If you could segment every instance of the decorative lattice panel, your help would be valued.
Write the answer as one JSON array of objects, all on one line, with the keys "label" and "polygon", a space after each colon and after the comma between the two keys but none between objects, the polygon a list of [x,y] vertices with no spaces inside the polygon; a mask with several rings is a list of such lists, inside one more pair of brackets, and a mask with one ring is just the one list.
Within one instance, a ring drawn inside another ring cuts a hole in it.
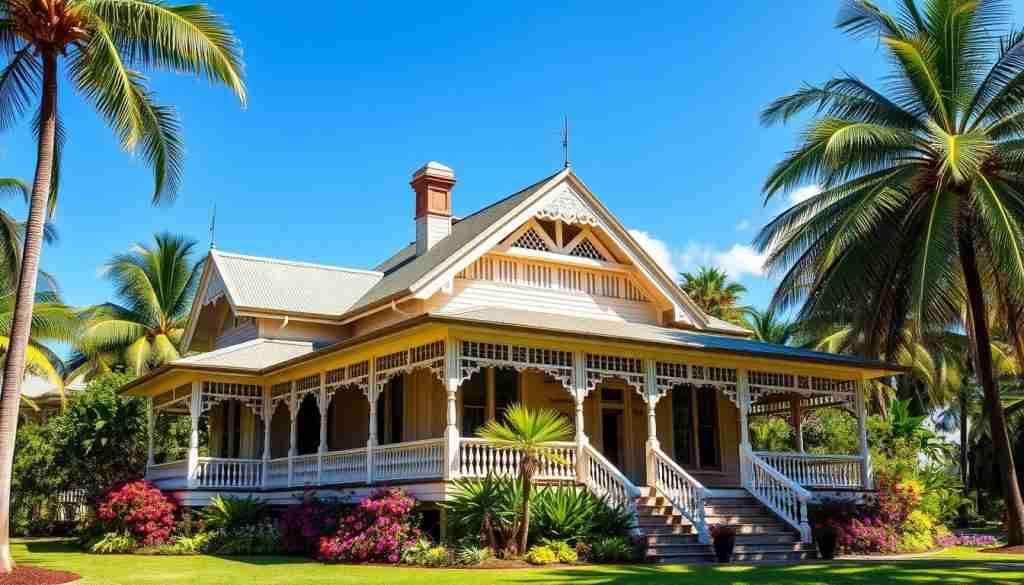
[{"label": "decorative lattice panel", "polygon": [[607,259],[589,239],[584,238],[577,243],[569,253],[570,256],[602,261],[607,261]]},{"label": "decorative lattice panel", "polygon": [[257,416],[263,417],[263,391],[261,386],[252,384],[242,384],[215,382],[202,382],[200,401],[200,414],[207,412],[213,405],[226,400],[236,400],[252,409]]},{"label": "decorative lattice panel", "polygon": [[532,370],[544,373],[559,381],[565,388],[571,391],[573,384],[573,353],[568,351],[498,343],[464,340],[459,345],[460,384],[484,367],[495,367],[512,368],[518,371]]},{"label": "decorative lattice panel", "polygon": [[158,395],[153,398],[153,406],[154,410],[162,410],[171,409],[183,404],[185,409],[189,409],[189,402],[191,399],[191,384],[184,384]]},{"label": "decorative lattice panel", "polygon": [[855,381],[819,377],[796,375],[784,372],[762,371],[751,370],[748,374],[748,380],[750,388],[750,399],[752,403],[767,395],[778,393],[793,392],[806,395],[814,394],[837,395],[850,395],[856,390]]},{"label": "decorative lattice panel", "polygon": [[[376,379],[374,392],[378,394],[391,377],[403,373],[407,373],[418,368],[427,368],[444,383],[445,340],[439,340],[389,354],[376,358]],[[376,396],[368,396],[373,400]]]},{"label": "decorative lattice panel", "polygon": [[541,251],[550,251],[550,250],[543,238],[537,233],[535,229],[531,227],[512,243],[512,247]]},{"label": "decorative lattice panel", "polygon": [[278,406],[283,403],[291,409],[291,382],[281,382],[271,386],[270,399],[270,411],[267,416],[272,417]]},{"label": "decorative lattice panel", "polygon": [[[839,408],[855,413],[855,402],[853,395],[847,396],[821,394],[808,396],[800,396],[799,401],[801,408],[804,412],[831,407]],[[781,416],[788,417],[791,413],[791,406],[788,400],[756,404],[751,405],[750,416]]]},{"label": "decorative lattice panel", "polygon": [[588,393],[594,390],[603,380],[611,378],[620,378],[643,395],[644,391],[645,377],[643,359],[610,355],[592,354],[587,353],[585,367],[586,383],[586,392]]},{"label": "decorative lattice panel", "polygon": [[458,274],[456,278],[460,279],[495,282],[502,284],[576,293],[640,302],[649,302],[649,298],[643,288],[628,276],[617,272],[580,268],[573,266],[557,266],[516,258],[487,255],[477,260]]},{"label": "decorative lattice panel", "polygon": [[738,405],[737,398],[737,378],[738,374],[736,369],[676,362],[656,361],[655,366],[656,378],[655,382],[656,390],[656,398],[662,397],[674,387],[685,384],[697,386],[711,386],[717,388],[725,394],[733,403]]}]

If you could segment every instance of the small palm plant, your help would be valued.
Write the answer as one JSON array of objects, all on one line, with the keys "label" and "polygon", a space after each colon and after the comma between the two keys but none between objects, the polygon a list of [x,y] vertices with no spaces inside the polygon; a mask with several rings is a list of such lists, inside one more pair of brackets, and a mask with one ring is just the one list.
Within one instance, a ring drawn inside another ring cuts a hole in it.
[{"label": "small palm plant", "polygon": [[531,411],[521,404],[516,403],[507,410],[503,421],[491,420],[478,432],[479,436],[498,448],[514,449],[520,453],[519,476],[522,488],[520,531],[518,535],[518,553],[523,554],[527,551],[530,519],[530,501],[533,478],[541,461],[550,460],[556,463],[565,464],[563,460],[555,455],[548,449],[553,443],[570,440],[574,430],[568,419],[556,411],[549,409],[544,409]]}]

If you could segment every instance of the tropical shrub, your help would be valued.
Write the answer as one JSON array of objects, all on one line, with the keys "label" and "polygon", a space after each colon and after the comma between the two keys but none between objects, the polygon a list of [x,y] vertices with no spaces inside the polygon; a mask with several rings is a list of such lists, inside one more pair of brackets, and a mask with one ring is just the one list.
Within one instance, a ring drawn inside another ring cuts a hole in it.
[{"label": "tropical shrub", "polygon": [[552,548],[546,545],[533,545],[524,557],[529,564],[540,565],[554,564],[560,562],[556,551]]},{"label": "tropical shrub", "polygon": [[228,530],[212,532],[210,538],[203,544],[201,549],[203,553],[227,556],[245,556],[274,554],[281,551],[280,534],[275,523],[268,521],[240,526]]},{"label": "tropical shrub", "polygon": [[490,548],[482,546],[478,544],[464,544],[456,549],[455,558],[457,564],[465,566],[475,566],[483,564],[493,556]]},{"label": "tropical shrub", "polygon": [[169,499],[154,485],[144,480],[138,480],[120,485],[110,490],[102,499],[97,509],[98,531],[106,533],[113,532],[129,534],[137,543],[146,546],[165,543],[170,539],[174,525],[175,504]]},{"label": "tropical shrub", "polygon": [[313,554],[317,549],[318,543],[322,537],[337,533],[339,516],[342,508],[339,504],[321,500],[314,495],[310,493],[305,495],[301,503],[288,506],[281,515],[278,522],[284,552]]},{"label": "tropical shrub", "polygon": [[439,504],[447,513],[448,529],[454,540],[458,540],[468,537],[479,537],[495,554],[508,550],[513,547],[519,529],[518,514],[522,496],[521,485],[513,478],[505,478],[489,475],[483,479],[461,478],[456,480],[453,494],[449,500]]},{"label": "tropical shrub", "polygon": [[129,554],[136,550],[138,544],[133,536],[127,532],[108,532],[103,534],[98,538],[88,543],[86,547],[87,551],[94,554]]},{"label": "tropical shrub", "polygon": [[621,536],[616,536],[598,539],[590,543],[590,549],[586,559],[596,563],[612,563],[629,562],[634,560],[639,557],[637,546],[628,538]]},{"label": "tropical shrub", "polygon": [[207,530],[229,533],[250,526],[259,524],[266,514],[266,505],[252,495],[243,498],[237,497],[222,497],[216,494],[211,500],[211,504],[203,508],[199,514]]},{"label": "tropical shrub", "polygon": [[545,540],[542,544],[554,551],[559,561],[563,563],[575,563],[578,559],[578,555],[574,546],[563,540]]},{"label": "tropical shrub", "polygon": [[913,510],[907,517],[899,532],[900,538],[899,549],[903,551],[917,551],[930,549],[934,546],[936,526],[931,516],[921,510]]},{"label": "tropical shrub", "polygon": [[417,543],[421,537],[416,516],[413,512],[416,501],[398,489],[381,489],[361,501],[353,511],[341,519],[337,535],[320,538],[316,557],[323,562],[379,562],[398,563],[401,559],[401,551]]}]

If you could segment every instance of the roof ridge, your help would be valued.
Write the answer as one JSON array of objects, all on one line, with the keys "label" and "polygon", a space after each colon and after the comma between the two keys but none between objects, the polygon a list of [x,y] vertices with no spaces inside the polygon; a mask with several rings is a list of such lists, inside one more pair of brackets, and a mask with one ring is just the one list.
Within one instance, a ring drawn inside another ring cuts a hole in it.
[{"label": "roof ridge", "polygon": [[459,218],[459,223],[463,222],[474,216],[500,204],[542,184],[549,181],[564,171],[566,169],[560,169],[560,170],[544,178],[513,193],[491,203],[466,216]]},{"label": "roof ridge", "polygon": [[260,262],[279,264],[345,272],[378,276],[382,277],[384,273],[379,271],[355,268],[314,263],[278,258],[248,255],[234,252],[226,252],[219,250],[211,250],[211,255],[249,260]]}]

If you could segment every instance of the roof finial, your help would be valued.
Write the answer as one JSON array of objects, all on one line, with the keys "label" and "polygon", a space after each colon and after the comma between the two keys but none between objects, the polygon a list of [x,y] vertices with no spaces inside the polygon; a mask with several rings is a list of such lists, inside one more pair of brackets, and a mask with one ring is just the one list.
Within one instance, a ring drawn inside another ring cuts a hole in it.
[{"label": "roof finial", "polygon": [[209,237],[210,241],[209,248],[212,250],[216,248],[215,243],[216,212],[216,204],[214,201],[212,208],[210,223],[209,228]]},{"label": "roof finial", "polygon": [[563,162],[564,168],[568,168],[571,166],[569,146],[569,124],[567,114],[563,118],[562,140],[563,156]]}]

